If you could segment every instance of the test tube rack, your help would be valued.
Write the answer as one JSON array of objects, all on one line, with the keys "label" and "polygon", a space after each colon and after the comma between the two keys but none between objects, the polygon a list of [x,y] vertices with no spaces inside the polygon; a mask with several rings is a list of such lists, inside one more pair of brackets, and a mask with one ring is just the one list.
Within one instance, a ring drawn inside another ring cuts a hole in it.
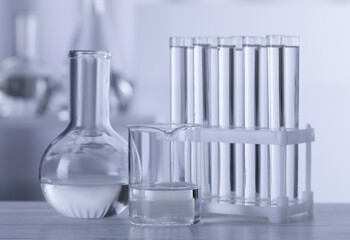
[{"label": "test tube rack", "polygon": [[[255,206],[233,203],[235,202],[226,203],[203,200],[203,211],[208,213],[225,214],[258,217],[267,217],[271,223],[288,223],[291,216],[298,214],[305,213],[311,217],[313,214],[313,193],[311,190],[311,144],[314,140],[314,129],[308,124],[305,129],[290,129],[282,128],[279,130],[263,129],[251,130],[240,128],[227,129],[214,127],[208,127],[200,129],[200,135],[196,137],[197,141],[199,138],[201,142],[217,142],[249,144],[262,144],[275,145],[280,147],[280,170],[279,172],[281,181],[280,188],[280,195],[276,206]],[[288,145],[302,144],[306,143],[305,170],[305,188],[302,195],[302,199],[294,204],[290,204],[286,193],[286,149]]]}]

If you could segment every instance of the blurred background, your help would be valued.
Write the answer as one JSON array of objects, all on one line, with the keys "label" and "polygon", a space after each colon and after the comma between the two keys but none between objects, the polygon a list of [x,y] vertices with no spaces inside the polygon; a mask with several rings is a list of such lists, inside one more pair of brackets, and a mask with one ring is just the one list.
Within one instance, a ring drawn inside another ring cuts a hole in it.
[{"label": "blurred background", "polygon": [[350,114],[347,105],[350,101],[350,68],[348,62],[350,58],[350,28],[346,27],[349,20],[350,2],[337,0],[283,1],[193,0],[0,0],[0,79],[2,83],[0,89],[0,200],[42,200],[38,177],[40,159],[46,147],[66,126],[68,118],[68,61],[67,54],[70,49],[102,48],[112,52],[111,121],[114,128],[126,138],[126,124],[169,121],[170,91],[169,36],[214,36],[283,34],[300,36],[300,127],[310,123],[316,130],[316,141],[313,145],[312,187],[316,202],[350,202],[350,191],[347,184],[350,180],[349,141],[346,134],[350,132]]}]

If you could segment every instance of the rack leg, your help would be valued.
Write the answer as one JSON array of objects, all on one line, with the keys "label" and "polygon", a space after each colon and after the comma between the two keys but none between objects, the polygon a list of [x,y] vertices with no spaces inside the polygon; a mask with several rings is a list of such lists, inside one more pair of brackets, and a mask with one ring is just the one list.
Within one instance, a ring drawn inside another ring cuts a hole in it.
[{"label": "rack leg", "polygon": [[309,216],[313,216],[313,192],[311,191],[304,191],[303,194],[303,200],[307,205],[307,213]]},{"label": "rack leg", "polygon": [[[281,223],[279,224],[288,223],[289,221],[288,202],[288,198],[286,197],[280,197],[278,200],[278,208],[277,206],[274,210],[276,211],[271,211],[269,214],[268,218],[271,223]],[[269,209],[272,210],[274,209]]]}]

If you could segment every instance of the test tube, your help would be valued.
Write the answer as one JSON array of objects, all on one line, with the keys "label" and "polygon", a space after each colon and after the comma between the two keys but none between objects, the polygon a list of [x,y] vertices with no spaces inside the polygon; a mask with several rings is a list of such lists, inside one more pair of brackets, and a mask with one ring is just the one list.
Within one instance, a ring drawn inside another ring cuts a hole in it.
[{"label": "test tube", "polygon": [[[208,39],[203,37],[194,38],[194,123],[199,124],[205,126],[209,126],[209,87],[210,49]],[[202,192],[202,196],[206,197],[209,192],[208,188],[209,186],[209,165],[210,161],[209,148],[209,143],[197,143],[196,149],[197,151],[197,155],[203,154],[202,163],[197,167],[197,171],[201,173],[196,175],[200,177],[199,181],[201,182]]]},{"label": "test tube", "polygon": [[[234,58],[234,66],[233,101],[233,123],[234,127],[244,127],[244,87],[243,64],[243,48],[242,50],[243,37],[237,35],[236,42]],[[235,196],[236,204],[242,204],[244,199],[244,187],[245,183],[244,176],[244,144],[236,143],[234,146],[234,182]]]},{"label": "test tube", "polygon": [[[186,90],[186,118],[187,116],[186,123],[194,124],[194,53],[193,38],[185,38],[184,43],[186,50]],[[197,167],[196,154],[194,150],[195,148],[195,143],[187,142],[184,144],[185,150],[185,159],[184,164],[185,162],[185,181],[194,181],[195,175],[196,177]]]},{"label": "test tube", "polygon": [[[284,126],[289,129],[298,128],[299,124],[299,37],[295,36],[284,36],[283,63],[283,114]],[[290,202],[296,201],[298,197],[298,144],[294,145],[288,145],[286,149],[286,153],[287,177],[286,181],[287,183],[287,196]]]},{"label": "test tube", "polygon": [[[245,107],[244,111],[245,115],[245,129],[255,129],[258,125],[258,100],[259,68],[259,61],[260,41],[260,37],[244,37],[243,40],[244,73],[244,89],[245,89],[244,93]],[[258,170],[258,149],[256,144],[245,144],[245,191],[245,204],[255,204],[258,194],[259,178],[257,177],[259,173]]]},{"label": "test tube", "polygon": [[[268,122],[269,117],[268,104],[268,85],[267,70],[268,66],[267,61],[267,46],[266,37],[261,37],[260,40],[261,45],[259,51],[259,75],[258,94],[259,98],[258,113],[258,122],[259,128],[263,129],[267,129],[269,126]],[[269,202],[270,193],[269,174],[269,148],[267,144],[258,144],[259,162],[259,199],[260,205],[266,206]]]},{"label": "test tube", "polygon": [[209,118],[208,114],[209,106],[208,102],[209,102],[208,90],[209,84],[209,65],[210,67],[209,58],[209,44],[206,38],[199,37],[194,39],[194,122],[198,124],[202,124],[207,126],[209,122]]},{"label": "test tube", "polygon": [[190,124],[194,123],[194,53],[193,38],[185,38],[184,42],[186,49],[186,79],[186,111],[187,109],[186,116],[187,116],[186,123],[190,123]]},{"label": "test tube", "polygon": [[[267,36],[267,43],[268,65],[268,81],[269,103],[269,128],[275,130],[280,130],[283,123],[282,104],[283,68],[283,36]],[[277,205],[280,195],[281,183],[282,179],[280,177],[280,156],[281,154],[279,145],[270,145],[270,190],[271,205]]]},{"label": "test tube", "polygon": [[[234,64],[234,60],[236,40],[234,37],[221,37],[219,40],[219,53],[218,51],[219,60],[219,126],[227,128],[233,125],[233,102]],[[233,177],[234,169],[234,164],[232,151],[230,143],[219,143],[220,160],[219,167],[220,165],[219,193],[219,197],[221,201],[231,201],[234,191],[234,185],[232,181]]]},{"label": "test tube", "polygon": [[187,66],[187,58],[185,42],[185,38],[181,37],[171,37],[170,40],[171,64],[171,123],[187,123],[187,113],[186,90],[187,78],[186,74]]},{"label": "test tube", "polygon": [[[209,74],[210,72],[209,79],[209,126],[219,126],[219,74],[218,69],[219,65],[218,54],[218,37],[209,37],[208,42],[210,46],[210,63]],[[218,198],[219,190],[219,144],[215,142],[210,143],[210,191],[213,198]]]},{"label": "test tube", "polygon": [[[194,95],[193,64],[194,58],[193,39],[191,38],[177,37],[172,37],[170,40],[171,64],[171,124],[188,123],[194,123]],[[190,181],[196,175],[192,173],[196,170],[197,163],[193,160],[197,158],[195,158],[192,147],[190,142],[180,146],[175,142],[171,144],[171,152],[173,160],[175,172],[173,176],[174,180],[178,180],[184,177],[186,181]],[[184,161],[179,161],[178,158],[177,153],[183,150],[178,147],[184,147],[185,158]],[[177,171],[178,168],[184,168],[186,171]],[[177,173],[184,173],[184,176],[178,176]],[[181,162],[186,166],[179,166]]]}]

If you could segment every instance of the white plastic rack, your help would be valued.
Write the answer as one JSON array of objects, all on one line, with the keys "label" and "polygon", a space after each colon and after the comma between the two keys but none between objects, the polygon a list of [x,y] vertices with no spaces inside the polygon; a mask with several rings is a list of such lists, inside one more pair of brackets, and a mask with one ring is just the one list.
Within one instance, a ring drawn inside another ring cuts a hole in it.
[{"label": "white plastic rack", "polygon": [[[278,130],[261,129],[255,130],[242,129],[238,128],[227,129],[212,127],[202,128],[198,137],[201,142],[217,142],[249,144],[263,144],[276,145],[280,147],[280,177],[281,181],[280,188],[280,196],[277,200],[277,204],[273,206],[256,206],[240,204],[209,201],[203,203],[203,211],[210,213],[227,214],[260,217],[267,217],[271,223],[287,223],[292,215],[304,213],[312,216],[313,212],[313,193],[311,190],[311,144],[314,140],[314,130],[308,124],[305,129],[288,129],[282,128]],[[302,198],[293,204],[289,204],[289,200],[286,193],[286,153],[287,145],[301,144],[306,143],[305,170],[305,188],[302,194]]]}]

